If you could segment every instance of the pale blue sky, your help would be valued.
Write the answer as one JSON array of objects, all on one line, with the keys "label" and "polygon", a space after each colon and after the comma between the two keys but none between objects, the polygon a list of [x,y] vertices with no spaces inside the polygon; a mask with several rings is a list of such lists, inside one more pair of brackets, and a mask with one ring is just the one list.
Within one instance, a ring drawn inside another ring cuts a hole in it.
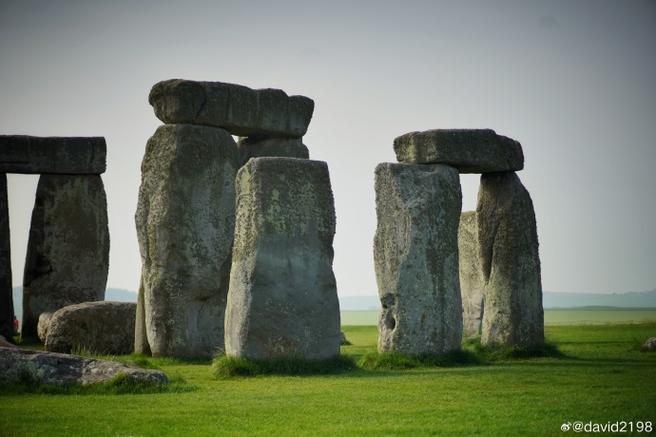
[{"label": "pale blue sky", "polygon": [[[137,289],[140,265],[134,222],[141,161],[146,141],[159,124],[146,100],[153,83],[171,77],[234,82],[254,87],[274,87],[313,98],[317,107],[305,141],[313,158],[329,162],[338,218],[334,262],[340,295],[376,294],[371,247],[376,222],[372,172],[378,162],[394,161],[393,138],[408,131],[435,128],[492,128],[523,143],[527,167],[519,174],[532,195],[537,214],[544,289],[554,291],[616,291],[656,288],[656,172],[656,2],[647,0],[358,2],[346,1],[317,2],[301,1],[182,2],[0,1],[0,132],[7,134],[106,136],[108,144],[108,170],[104,177],[108,197],[111,243],[109,286]],[[20,285],[36,176],[9,177],[14,284]],[[462,177],[464,209],[474,209],[478,177]]]}]

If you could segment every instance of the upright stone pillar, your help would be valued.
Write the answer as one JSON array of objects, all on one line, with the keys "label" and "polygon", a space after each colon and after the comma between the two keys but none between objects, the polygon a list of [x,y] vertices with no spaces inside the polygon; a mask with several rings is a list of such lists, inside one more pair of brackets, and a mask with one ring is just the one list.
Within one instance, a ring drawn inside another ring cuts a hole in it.
[{"label": "upright stone pillar", "polygon": [[271,359],[285,357],[319,360],[338,356],[340,348],[340,317],[335,278],[332,269],[335,226],[334,202],[326,163],[294,158],[263,157],[250,159],[239,171],[236,181],[237,199],[237,212],[233,258],[226,315],[226,355],[254,359]]},{"label": "upright stone pillar", "polygon": [[481,261],[485,283],[485,307],[482,326],[481,344],[527,347],[538,345],[544,342],[542,295],[538,241],[534,209],[530,195],[514,172],[482,174],[477,206],[478,230]]},{"label": "upright stone pillar", "polygon": [[416,355],[423,354],[439,354],[460,348],[462,336],[462,312],[458,268],[458,229],[461,207],[461,193],[458,170],[446,165],[421,165],[382,163],[376,168],[375,183],[378,224],[374,241],[374,255],[377,281],[382,310],[379,326],[380,333],[378,346],[379,352],[397,352]]},{"label": "upright stone pillar", "polygon": [[[161,125],[148,142],[142,165],[142,179],[136,216],[136,223],[142,261],[142,291],[139,298],[143,303],[137,311],[135,338],[139,352],[147,352],[146,345],[138,346],[143,337],[138,330],[145,326],[148,347],[154,356],[210,356],[223,349],[224,335],[224,315],[231,261],[235,208],[234,180],[238,164],[238,153],[236,144],[228,132],[220,128],[183,124]],[[139,319],[143,315],[143,324]]]},{"label": "upright stone pillar", "polygon": [[43,312],[53,312],[67,305],[104,299],[108,269],[109,239],[106,196],[100,175],[47,175],[40,176],[32,218],[24,273],[22,337],[36,338],[39,315]]},{"label": "upright stone pillar", "polygon": [[463,334],[468,337],[480,335],[484,306],[484,281],[478,241],[478,224],[475,210],[461,213],[458,235],[459,261],[460,282],[463,311]]},{"label": "upright stone pillar", "polygon": [[14,314],[12,290],[12,278],[10,248],[10,235],[8,205],[7,182],[6,174],[0,172],[0,335],[11,341],[14,331],[13,322],[14,318]]}]

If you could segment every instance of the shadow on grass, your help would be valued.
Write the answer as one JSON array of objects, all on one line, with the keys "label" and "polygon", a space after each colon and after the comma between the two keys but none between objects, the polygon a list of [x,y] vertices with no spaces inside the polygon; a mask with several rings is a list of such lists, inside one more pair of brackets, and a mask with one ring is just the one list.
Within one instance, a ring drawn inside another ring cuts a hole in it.
[{"label": "shadow on grass", "polygon": [[133,379],[124,374],[120,374],[108,381],[102,383],[86,385],[75,383],[62,385],[44,384],[33,379],[31,375],[26,374],[15,384],[0,384],[0,395],[32,394],[73,395],[108,395],[174,393],[180,393],[198,390],[196,386],[189,384],[181,377],[174,377],[170,379],[168,384],[139,381]]},{"label": "shadow on grass", "polygon": [[239,358],[220,355],[215,358],[211,368],[213,376],[218,379],[224,379],[236,377],[243,377],[261,375],[285,375],[290,376],[313,375],[333,375],[356,370],[357,368],[353,359],[347,356],[342,356],[332,359],[316,361],[293,358],[280,358],[269,360],[253,360],[245,358]]},{"label": "shadow on grass", "polygon": [[574,358],[562,353],[555,344],[546,342],[542,344],[529,346],[517,346],[513,347],[503,346],[488,346],[481,345],[479,337],[464,342],[463,349],[474,353],[480,361],[488,363],[499,361],[518,359],[543,358],[572,359]]},{"label": "shadow on grass", "polygon": [[364,369],[369,370],[399,370],[426,367],[446,367],[467,366],[484,364],[477,355],[470,351],[464,350],[457,350],[445,354],[437,355],[423,354],[425,355],[410,355],[398,353],[381,353],[373,352],[365,354],[358,360],[358,365]]}]

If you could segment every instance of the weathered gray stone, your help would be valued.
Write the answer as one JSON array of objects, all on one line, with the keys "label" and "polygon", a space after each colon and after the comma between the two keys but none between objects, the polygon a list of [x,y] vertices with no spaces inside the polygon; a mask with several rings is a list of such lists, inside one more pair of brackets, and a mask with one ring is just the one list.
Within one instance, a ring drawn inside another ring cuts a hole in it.
[{"label": "weathered gray stone", "polygon": [[146,327],[144,296],[143,281],[141,280],[138,294],[135,323],[134,344],[134,352],[138,354],[151,355],[151,351],[148,342]]},{"label": "weathered gray stone", "polygon": [[0,384],[17,384],[24,383],[26,379],[37,383],[53,385],[66,385],[75,384],[88,385],[106,382],[119,375],[124,375],[131,380],[147,383],[158,384],[168,384],[168,379],[164,373],[158,370],[135,368],[116,362],[85,358],[79,356],[50,352],[44,352],[15,348],[6,348],[0,347]]},{"label": "weathered gray stone", "polygon": [[106,169],[106,145],[104,137],[40,137],[21,135],[0,135],[0,172],[9,173],[42,174],[103,174]]},{"label": "weathered gray stone", "polygon": [[0,335],[0,348],[4,347],[7,348],[17,348],[17,346],[12,343],[8,342],[4,336]]},{"label": "weathered gray stone", "polygon": [[412,354],[439,354],[460,348],[462,336],[462,311],[458,270],[458,228],[461,206],[461,192],[458,171],[446,165],[417,165],[382,163],[377,166],[375,173],[376,208],[378,224],[374,241],[375,270],[382,309],[379,325],[378,351]]},{"label": "weathered gray stone", "polygon": [[475,210],[461,213],[458,234],[459,264],[460,285],[463,309],[463,335],[468,336],[475,336],[480,335],[484,308],[484,281],[478,241],[478,227]]},{"label": "weathered gray stone", "polygon": [[11,265],[10,242],[9,216],[8,209],[7,181],[6,174],[0,172],[0,335],[8,338],[12,338],[14,334],[14,325],[13,327],[14,314],[12,290],[12,274]]},{"label": "weathered gray stone", "polygon": [[652,352],[656,351],[656,337],[652,337],[648,339],[647,339],[643,345],[641,347],[641,351],[646,352]]},{"label": "weathered gray stone", "polygon": [[98,301],[100,302],[88,302],[67,306],[54,312],[49,321],[45,343],[46,351],[68,353],[81,350],[99,354],[127,354],[132,353],[134,346],[135,318],[136,304],[127,302]]},{"label": "weathered gray stone", "polygon": [[307,148],[303,143],[301,138],[264,138],[242,137],[238,142],[238,146],[240,154],[240,159],[241,165],[245,164],[250,158],[257,157],[288,157],[305,159],[309,159],[309,153]]},{"label": "weathered gray stone", "polygon": [[300,158],[252,158],[239,171],[236,180],[238,202],[230,286],[226,311],[226,355],[256,359],[270,359],[280,357],[294,357],[311,360],[320,360],[338,356],[340,348],[340,318],[335,279],[332,268],[335,225],[334,204],[327,163]]},{"label": "weathered gray stone", "polygon": [[149,140],[142,165],[142,180],[136,217],[137,230],[142,260],[142,279],[145,323],[148,345],[154,356],[210,356],[222,348],[225,304],[228,286],[235,215],[235,197],[234,182],[238,161],[237,145],[227,131],[218,128],[190,125],[162,125]]},{"label": "weathered gray stone", "polygon": [[186,123],[213,126],[225,129],[234,135],[245,136],[287,137],[300,138],[306,133],[315,106],[313,100],[303,96],[288,96],[284,91],[277,89],[263,89],[255,90],[240,85],[218,82],[202,82],[178,79],[172,79],[156,83],[151,90],[149,100],[155,111],[156,116],[165,123]]},{"label": "weathered gray stone", "polygon": [[485,305],[483,318],[481,342],[486,345],[491,344],[508,346],[530,347],[544,343],[544,328],[540,263],[538,249],[538,239],[535,216],[531,197],[515,173],[482,174],[477,206],[478,230],[481,262],[485,284]]},{"label": "weathered gray stone", "polygon": [[38,337],[44,344],[46,341],[47,335],[53,313],[51,312],[43,312],[38,316],[37,333]]},{"label": "weathered gray stone", "polygon": [[458,169],[460,173],[478,173],[512,171],[517,171],[523,169],[524,163],[523,151],[520,143],[507,137],[498,135],[492,129],[436,129],[419,132],[411,132],[398,137],[394,141],[394,149],[399,162],[418,164],[437,163],[447,164]]},{"label": "weathered gray stone", "polygon": [[82,302],[104,300],[109,258],[109,239],[106,197],[101,177],[97,175],[42,175],[37,186],[35,205],[33,211],[24,274],[22,336],[28,338],[37,338],[38,317],[43,312],[53,312],[65,306]]}]

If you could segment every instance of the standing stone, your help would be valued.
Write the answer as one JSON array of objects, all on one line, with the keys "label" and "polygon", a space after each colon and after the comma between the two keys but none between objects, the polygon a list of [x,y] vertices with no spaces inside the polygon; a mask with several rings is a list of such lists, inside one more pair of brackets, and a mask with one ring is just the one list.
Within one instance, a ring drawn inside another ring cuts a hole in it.
[{"label": "standing stone", "polygon": [[314,109],[314,100],[303,96],[288,96],[284,91],[277,89],[262,89],[256,90],[240,85],[218,82],[202,82],[178,79],[172,79],[159,82],[152,87],[149,96],[149,103],[153,106],[156,116],[165,123],[186,123],[224,128],[233,135],[246,136],[301,138],[306,132]]},{"label": "standing stone", "polygon": [[378,224],[374,241],[374,255],[377,281],[382,310],[379,326],[380,334],[378,348],[380,352],[396,352],[416,355],[421,354],[439,354],[460,348],[462,336],[462,311],[458,270],[458,228],[461,206],[461,193],[458,170],[445,165],[417,165],[382,163],[377,166],[375,185]]},{"label": "standing stone", "polygon": [[479,250],[477,217],[475,211],[468,211],[461,214],[458,234],[459,264],[460,284],[463,309],[463,335],[468,336],[476,336],[481,334],[481,327],[484,308],[484,282]]},{"label": "standing stone", "polygon": [[544,342],[541,275],[535,214],[531,197],[516,174],[512,173],[482,174],[477,206],[478,230],[481,262],[485,284],[485,304],[481,340],[482,344],[527,347],[538,345]]},{"label": "standing stone", "polygon": [[521,144],[513,139],[499,135],[490,129],[435,129],[421,132],[411,132],[398,137],[394,141],[394,149],[399,162],[418,164],[440,163],[449,165],[458,169],[460,173],[477,173],[511,171],[517,171],[522,169],[524,165],[524,158]]},{"label": "standing stone", "polygon": [[109,260],[109,239],[106,197],[101,177],[97,175],[76,176],[68,175],[42,175],[38,183],[30,230],[24,275],[22,337],[36,338],[39,315],[43,312],[53,312],[65,306],[82,302],[104,300]]},{"label": "standing stone", "polygon": [[263,138],[243,137],[238,142],[238,146],[240,154],[240,161],[241,165],[245,164],[250,158],[257,157],[288,157],[305,159],[309,159],[309,153],[308,149],[303,143],[301,139],[293,138]]},{"label": "standing stone", "polygon": [[137,302],[135,323],[134,340],[134,352],[138,354],[149,355],[152,353],[149,346],[147,336],[145,314],[143,280],[141,280],[139,289]]},{"label": "standing stone", "polygon": [[142,179],[136,216],[136,224],[142,260],[143,309],[148,346],[154,356],[211,356],[223,347],[224,310],[228,286],[235,215],[235,197],[234,182],[238,161],[237,145],[227,131],[217,128],[182,124],[160,126],[148,142],[142,165]]},{"label": "standing stone", "polygon": [[293,357],[311,360],[328,359],[339,355],[341,338],[339,305],[332,266],[335,225],[334,203],[327,164],[323,162],[291,158],[252,158],[239,171],[236,181],[238,203],[231,275],[226,316],[226,355],[256,359],[271,359],[281,357]]},{"label": "standing stone", "polygon": [[12,339],[14,332],[14,328],[13,324],[14,316],[12,289],[12,277],[10,247],[10,235],[8,205],[7,182],[6,174],[0,172],[0,335],[8,339]]}]

